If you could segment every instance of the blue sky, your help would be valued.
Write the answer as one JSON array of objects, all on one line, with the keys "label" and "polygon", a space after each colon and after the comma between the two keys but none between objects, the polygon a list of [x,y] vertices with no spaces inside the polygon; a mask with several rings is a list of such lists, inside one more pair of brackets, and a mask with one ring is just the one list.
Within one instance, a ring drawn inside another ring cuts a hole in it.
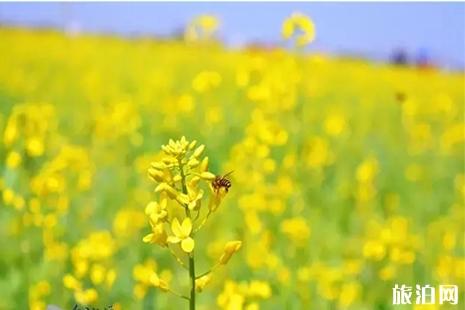
[{"label": "blue sky", "polygon": [[71,20],[76,21],[84,32],[109,32],[127,35],[138,33],[161,35],[168,35],[181,28],[194,16],[204,13],[216,14],[222,21],[220,36],[229,45],[240,45],[251,41],[276,42],[280,41],[280,27],[283,19],[296,10],[311,16],[317,26],[317,39],[310,49],[340,54],[343,53],[360,54],[375,58],[386,58],[394,48],[403,47],[413,56],[425,52],[439,61],[442,65],[460,67],[465,66],[465,3],[278,3],[206,3],[16,3],[0,3],[0,22],[4,24],[35,26],[35,25],[61,27]]}]

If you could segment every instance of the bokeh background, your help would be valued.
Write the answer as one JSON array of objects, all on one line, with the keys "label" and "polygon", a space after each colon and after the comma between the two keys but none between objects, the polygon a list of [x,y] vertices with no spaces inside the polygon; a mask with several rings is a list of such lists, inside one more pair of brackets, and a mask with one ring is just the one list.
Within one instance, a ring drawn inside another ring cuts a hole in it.
[{"label": "bokeh background", "polygon": [[[148,278],[154,270],[177,291],[188,292],[188,278],[166,249],[141,242],[151,228],[144,212],[147,203],[160,199],[147,175],[150,162],[160,157],[160,146],[183,135],[206,145],[211,171],[220,174],[233,170],[231,189],[220,208],[196,237],[198,270],[206,270],[217,261],[227,240],[243,240],[242,247],[225,267],[214,272],[211,283],[198,296],[198,309],[392,309],[393,285],[459,284],[459,301],[463,307],[465,283],[465,227],[464,124],[465,4],[456,3],[314,3],[0,3],[0,245],[0,309],[44,309],[48,303],[70,308],[76,303],[118,309],[187,309],[187,302],[153,287]],[[290,37],[283,36],[283,22],[297,11],[303,13],[296,21]],[[405,309],[457,309],[462,306],[411,306]],[[299,35],[309,35],[304,44],[296,45]]]},{"label": "bokeh background", "polygon": [[0,3],[0,23],[11,25],[26,25],[30,27],[50,27],[72,31],[98,33],[108,33],[131,37],[144,35],[169,37],[178,36],[183,33],[186,25],[197,16],[203,14],[212,14],[221,18],[221,26],[217,31],[217,35],[225,45],[231,48],[240,48],[250,44],[259,43],[265,45],[281,45],[280,26],[282,21],[292,13],[298,11],[309,15],[318,26],[318,36],[306,49],[339,55],[368,57],[377,60],[386,60],[397,50],[401,49],[408,54],[412,61],[426,56],[437,64],[453,68],[464,68],[464,59],[465,49],[463,40],[465,36],[464,23],[465,6],[461,3],[354,3],[349,5],[342,3],[196,3],[183,3],[181,10],[178,3],[139,3],[135,5],[131,3],[64,3]]}]

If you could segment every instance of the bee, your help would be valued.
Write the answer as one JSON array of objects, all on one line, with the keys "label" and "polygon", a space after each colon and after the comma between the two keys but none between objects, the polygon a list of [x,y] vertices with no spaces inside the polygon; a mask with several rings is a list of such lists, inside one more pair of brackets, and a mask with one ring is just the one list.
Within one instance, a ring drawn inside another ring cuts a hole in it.
[{"label": "bee", "polygon": [[214,180],[213,180],[211,184],[215,191],[215,193],[218,193],[221,188],[225,188],[226,192],[228,192],[228,191],[231,186],[232,185],[230,180],[226,178],[229,175],[234,171],[231,171],[222,176],[216,176]]}]

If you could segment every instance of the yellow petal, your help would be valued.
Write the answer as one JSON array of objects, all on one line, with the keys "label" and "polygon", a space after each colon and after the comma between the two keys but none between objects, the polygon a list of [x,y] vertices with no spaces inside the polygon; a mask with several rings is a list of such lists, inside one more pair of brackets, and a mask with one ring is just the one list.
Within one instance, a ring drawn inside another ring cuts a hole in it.
[{"label": "yellow petal", "polygon": [[160,280],[157,274],[156,273],[152,273],[150,277],[150,283],[156,287],[159,287],[160,285]]},{"label": "yellow petal", "polygon": [[189,253],[193,251],[195,244],[194,240],[192,238],[188,237],[181,242],[181,247],[184,252]]},{"label": "yellow petal", "polygon": [[173,218],[175,219],[172,221],[171,227],[172,231],[175,236],[179,237],[183,236],[183,234],[181,226],[177,218]]},{"label": "yellow petal", "polygon": [[145,209],[145,213],[146,215],[150,215],[150,214],[154,213],[155,210],[158,204],[157,203],[157,202],[152,201],[150,202],[149,202]]},{"label": "yellow petal", "polygon": [[183,235],[187,237],[188,236],[189,236],[192,230],[192,223],[190,219],[186,217],[183,222],[181,227]]}]

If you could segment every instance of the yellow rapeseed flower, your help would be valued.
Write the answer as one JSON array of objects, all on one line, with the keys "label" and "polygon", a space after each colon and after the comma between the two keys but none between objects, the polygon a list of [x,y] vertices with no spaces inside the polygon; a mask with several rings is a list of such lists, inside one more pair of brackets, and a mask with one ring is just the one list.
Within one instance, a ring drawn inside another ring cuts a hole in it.
[{"label": "yellow rapeseed flower", "polygon": [[294,13],[283,22],[282,29],[282,35],[286,40],[291,38],[291,37],[295,36],[295,45],[299,47],[304,46],[312,42],[315,38],[315,27],[313,21],[307,16],[301,13],[296,12],[298,13]]},{"label": "yellow rapeseed flower", "polygon": [[151,222],[152,231],[153,232],[148,234],[143,238],[143,242],[148,243],[157,244],[161,246],[167,246],[167,235],[162,223],[152,224]]},{"label": "yellow rapeseed flower", "polygon": [[192,223],[190,218],[185,218],[181,225],[177,218],[172,221],[171,228],[174,236],[168,236],[168,242],[175,244],[181,242],[181,247],[187,254],[193,251],[195,244],[194,240],[190,236],[192,229]]},{"label": "yellow rapeseed flower", "polygon": [[204,14],[194,18],[187,26],[184,34],[185,40],[189,41],[193,41],[210,39],[218,29],[220,23],[218,18],[216,16]]},{"label": "yellow rapeseed flower", "polygon": [[163,279],[159,277],[156,273],[152,273],[152,274],[150,277],[150,283],[154,286],[160,289],[165,292],[166,292],[169,290],[169,286],[167,282]]},{"label": "yellow rapeseed flower", "polygon": [[21,164],[22,160],[21,156],[18,152],[14,151],[12,151],[7,155],[6,164],[8,168],[14,169],[18,167]]}]

